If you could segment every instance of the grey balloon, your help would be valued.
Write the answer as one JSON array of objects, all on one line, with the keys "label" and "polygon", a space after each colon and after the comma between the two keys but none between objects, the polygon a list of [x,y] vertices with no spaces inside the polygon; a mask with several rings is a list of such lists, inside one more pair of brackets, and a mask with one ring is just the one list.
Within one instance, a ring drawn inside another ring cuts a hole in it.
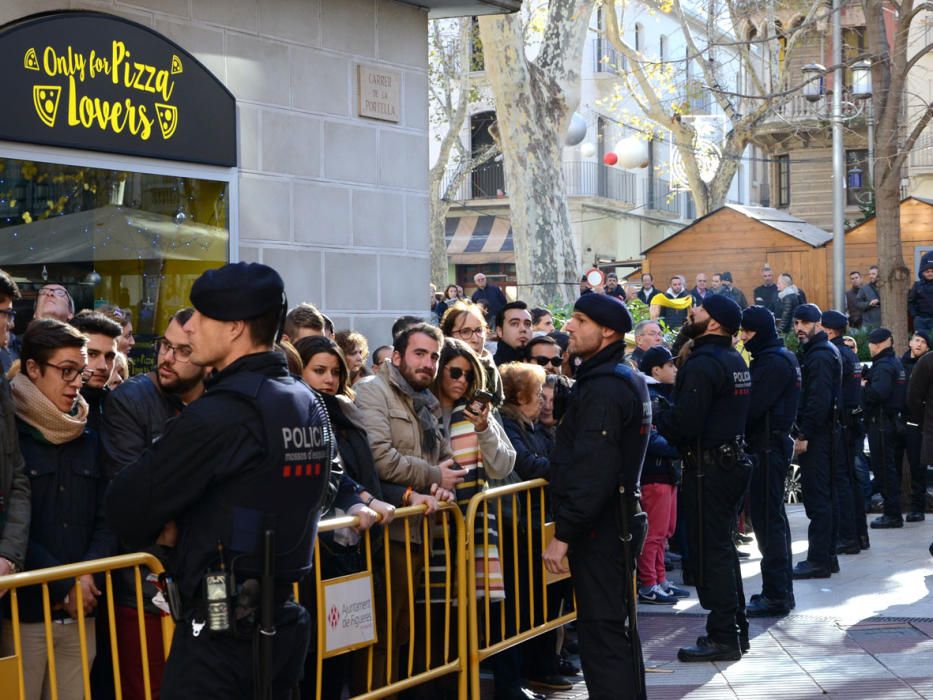
[{"label": "grey balloon", "polygon": [[565,140],[565,145],[570,146],[575,146],[579,144],[585,139],[587,131],[587,121],[580,113],[574,112]]}]

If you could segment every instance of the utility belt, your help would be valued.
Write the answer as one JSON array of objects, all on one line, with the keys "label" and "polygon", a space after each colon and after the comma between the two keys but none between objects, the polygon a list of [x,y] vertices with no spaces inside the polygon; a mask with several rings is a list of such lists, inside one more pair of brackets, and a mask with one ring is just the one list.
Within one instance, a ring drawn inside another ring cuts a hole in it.
[{"label": "utility belt", "polygon": [[842,422],[844,428],[850,429],[860,427],[864,411],[860,406],[855,408],[843,411]]},{"label": "utility belt", "polygon": [[698,449],[694,448],[687,451],[685,459],[685,466],[694,469],[699,465],[707,465],[714,464],[722,467],[727,470],[731,469],[736,466],[752,466],[746,451],[746,444],[744,438],[737,437],[716,447]]},{"label": "utility belt", "polygon": [[[250,578],[236,583],[228,571],[212,571],[203,575],[199,592],[194,597],[182,597],[177,582],[170,574],[162,573],[159,579],[173,619],[176,623],[191,623],[195,636],[199,636],[205,627],[212,635],[231,636],[238,639],[252,639],[259,624],[259,614],[263,591],[259,578]],[[276,608],[281,607],[291,599],[293,594],[293,583],[275,581],[272,588],[272,602]]]}]

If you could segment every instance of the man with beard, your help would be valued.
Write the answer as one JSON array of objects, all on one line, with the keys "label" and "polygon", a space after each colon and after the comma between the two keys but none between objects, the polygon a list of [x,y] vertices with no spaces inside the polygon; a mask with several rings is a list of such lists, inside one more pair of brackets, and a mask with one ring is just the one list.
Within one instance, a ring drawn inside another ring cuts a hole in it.
[{"label": "man with beard", "polygon": [[624,303],[612,296],[592,294],[580,297],[565,328],[570,336],[568,351],[583,359],[566,413],[559,424],[551,460],[551,493],[556,533],[543,554],[545,566],[552,573],[567,572],[566,556],[576,592],[578,631],[583,669],[590,699],[645,698],[644,673],[640,642],[634,632],[633,573],[640,542],[634,524],[641,470],[648,443],[651,422],[650,401],[644,377],[623,364],[625,334],[632,329],[632,319]]},{"label": "man with beard", "polygon": [[691,310],[691,318],[684,327],[686,335],[693,339],[693,349],[677,375],[672,408],[661,413],[655,420],[658,431],[684,455],[683,496],[686,504],[690,559],[701,607],[710,611],[707,620],[707,635],[698,638],[696,645],[679,649],[678,659],[683,662],[738,660],[748,647],[748,625],[738,555],[734,545],[734,529],[738,513],[748,488],[752,465],[743,451],[751,385],[750,370],[732,344],[733,335],[739,330],[742,316],[738,304],[724,295],[712,295]]},{"label": "man with beard", "polygon": [[749,617],[784,616],[793,608],[792,560],[790,528],[784,506],[785,479],[790,466],[793,443],[789,434],[795,418],[800,391],[801,375],[797,359],[784,345],[783,338],[777,333],[774,315],[764,306],[750,306],[743,311],[740,336],[745,348],[752,356],[750,368],[752,381],[750,405],[746,430],[746,439],[757,462],[750,484],[750,507],[753,526],[761,556],[762,593],[752,597],[746,613]]},{"label": "man with beard", "polygon": [[72,319],[71,325],[89,338],[87,348],[89,377],[80,392],[89,405],[88,427],[96,432],[100,433],[104,402],[110,392],[107,387],[113,370],[118,344],[117,340],[122,333],[122,329],[117,322],[98,312],[84,310]]},{"label": "man with beard", "polygon": [[[440,426],[441,409],[439,401],[429,390],[436,376],[443,337],[439,329],[429,324],[419,323],[403,330],[395,338],[391,360],[382,364],[373,379],[358,386],[356,404],[361,412],[376,469],[381,481],[407,489],[398,505],[408,507],[410,495],[417,492],[434,494],[439,486],[450,491],[463,480],[468,470],[456,468]],[[393,593],[407,591],[409,570],[414,581],[420,581],[425,563],[419,527],[411,527],[411,540],[420,544],[412,549],[401,523],[393,523],[389,529],[389,579]],[[391,607],[392,634],[380,634],[373,653],[373,686],[378,687],[386,682],[385,676],[389,642],[400,644],[408,639],[410,603],[408,596],[402,593],[393,596]],[[390,681],[399,677],[393,667]],[[398,655],[394,655],[393,663],[398,665]],[[383,613],[377,612],[377,618],[384,619]]]},{"label": "man with beard", "polygon": [[[164,334],[155,344],[157,355],[155,371],[129,378],[111,394],[105,406],[102,423],[102,459],[107,476],[111,478],[123,468],[135,462],[161,435],[167,422],[179,414],[184,407],[201,395],[207,369],[190,362],[191,348],[182,327],[192,317],[193,309],[184,307],[173,315]],[[120,650],[119,656],[122,690],[126,698],[144,698],[144,679],[141,662],[134,574],[132,570],[122,570],[114,579],[116,636]],[[161,611],[151,601],[158,591],[145,567],[142,571],[147,646],[151,649],[162,648]],[[146,551],[154,555],[166,565],[174,552],[175,526],[172,522]],[[150,686],[154,694],[160,690],[165,661],[163,655],[150,653],[148,659]],[[121,546],[121,552],[138,551]]]},{"label": "man with beard", "polygon": [[838,530],[838,504],[833,485],[833,465],[832,454],[837,425],[837,404],[841,399],[842,363],[838,350],[830,342],[821,324],[822,312],[816,304],[801,304],[794,312],[794,329],[800,344],[798,355],[801,367],[802,387],[796,422],[794,452],[798,456],[805,511],[809,520],[807,557],[793,568],[793,579],[827,578],[839,569],[835,549]]},{"label": "man with beard", "polygon": [[774,279],[774,274],[772,268],[767,264],[761,269],[762,279],[762,284],[755,288],[753,292],[754,296],[754,304],[775,312],[778,292],[779,291]]}]

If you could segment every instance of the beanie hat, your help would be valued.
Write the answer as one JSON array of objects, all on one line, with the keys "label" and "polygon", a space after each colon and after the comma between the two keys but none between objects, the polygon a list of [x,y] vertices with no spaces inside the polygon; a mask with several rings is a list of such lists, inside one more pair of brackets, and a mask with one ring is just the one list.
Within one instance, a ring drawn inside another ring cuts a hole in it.
[{"label": "beanie hat", "polygon": [[742,316],[741,310],[737,303],[730,298],[722,295],[709,295],[703,301],[702,306],[712,318],[718,322],[728,332],[733,333],[738,330],[741,324]]}]

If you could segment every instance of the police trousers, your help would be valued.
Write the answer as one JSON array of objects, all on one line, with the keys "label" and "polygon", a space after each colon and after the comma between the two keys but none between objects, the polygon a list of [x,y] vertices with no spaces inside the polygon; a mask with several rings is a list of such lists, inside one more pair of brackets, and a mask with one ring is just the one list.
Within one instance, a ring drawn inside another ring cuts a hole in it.
[{"label": "police trousers", "polygon": [[784,503],[785,484],[794,444],[788,435],[769,437],[769,449],[759,448],[754,451],[756,465],[751,478],[750,489],[750,513],[758,547],[761,554],[762,594],[771,600],[780,601],[790,599],[793,593],[792,576],[791,534]]},{"label": "police trousers", "polygon": [[[577,627],[582,667],[590,700],[642,699],[646,697],[644,689],[644,669],[640,645],[629,634],[627,605],[628,597],[633,595],[633,581],[626,571],[631,571],[632,563],[625,565],[623,547],[614,526],[597,528],[592,537],[587,536],[570,544],[568,556],[577,601]],[[641,685],[641,694],[636,690]]]},{"label": "police trousers", "polygon": [[[228,635],[213,635],[205,626],[196,637],[191,621],[176,625],[169,657],[166,664],[161,693],[161,700],[189,700],[193,698],[224,700],[253,697],[257,657],[254,653],[254,641],[250,639],[238,639]],[[288,602],[276,608],[275,615],[276,634],[273,639],[272,699],[285,700],[290,698],[299,681],[310,641],[311,623],[307,610],[293,602]]]},{"label": "police trousers", "polygon": [[881,480],[883,499],[883,512],[885,516],[902,518],[900,498],[901,494],[901,482],[900,465],[896,459],[897,438],[895,432],[894,420],[884,415],[868,418],[867,428],[872,470],[875,476]]},{"label": "police trousers", "polygon": [[809,437],[807,450],[798,457],[805,510],[810,523],[808,529],[808,546],[807,561],[817,567],[830,569],[836,555],[835,550],[838,528],[838,510],[832,480],[832,448],[833,432],[830,425],[825,430]]},{"label": "police trousers", "polygon": [[[712,640],[734,648],[739,646],[739,635],[745,636],[748,632],[748,624],[745,612],[745,599],[737,551],[735,547],[734,532],[737,517],[749,487],[752,468],[741,464],[724,464],[716,459],[703,463],[703,477],[698,479],[696,464],[689,464],[683,475],[683,499],[686,504],[689,546],[697,587],[699,602],[703,608],[710,611],[706,621],[707,636]],[[697,496],[702,491],[702,514]],[[702,563],[702,577],[698,566]]]},{"label": "police trousers", "polygon": [[924,513],[926,509],[927,473],[927,465],[921,461],[922,431],[917,425],[907,424],[904,434],[898,441],[898,445],[896,457],[896,464],[900,467],[903,463],[904,456],[907,457],[910,473],[910,511]]},{"label": "police trousers", "polygon": [[847,443],[847,434],[839,428],[834,435],[833,465],[834,497],[838,511],[838,523],[836,544],[858,544],[857,522],[853,497],[854,464],[849,456],[849,451]]}]

